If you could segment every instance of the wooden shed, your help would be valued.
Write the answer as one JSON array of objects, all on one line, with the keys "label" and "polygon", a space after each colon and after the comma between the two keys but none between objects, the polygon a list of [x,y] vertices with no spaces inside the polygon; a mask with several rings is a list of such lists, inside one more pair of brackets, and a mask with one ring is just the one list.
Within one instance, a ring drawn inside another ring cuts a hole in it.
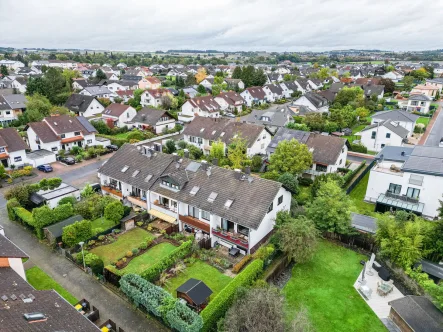
[{"label": "wooden shed", "polygon": [[187,302],[189,306],[199,311],[204,308],[207,304],[210,296],[213,292],[203,281],[192,278],[176,289],[177,294],[177,298],[183,299]]}]

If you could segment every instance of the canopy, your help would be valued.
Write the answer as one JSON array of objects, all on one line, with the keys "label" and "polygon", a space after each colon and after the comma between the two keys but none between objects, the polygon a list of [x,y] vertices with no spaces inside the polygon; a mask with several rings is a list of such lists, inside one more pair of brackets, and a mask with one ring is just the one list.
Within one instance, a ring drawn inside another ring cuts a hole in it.
[{"label": "canopy", "polygon": [[161,212],[154,209],[150,209],[148,212],[149,214],[159,218],[163,220],[172,224],[175,224],[176,222],[176,218],[173,217]]}]

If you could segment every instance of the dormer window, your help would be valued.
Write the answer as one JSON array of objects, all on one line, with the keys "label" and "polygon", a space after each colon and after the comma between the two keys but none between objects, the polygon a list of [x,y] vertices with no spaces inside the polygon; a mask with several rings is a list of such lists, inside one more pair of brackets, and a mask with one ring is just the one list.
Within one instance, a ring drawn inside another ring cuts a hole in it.
[{"label": "dormer window", "polygon": [[6,152],[5,147],[0,147],[0,153],[5,153]]},{"label": "dormer window", "polygon": [[161,184],[164,186],[174,189],[179,190],[179,186],[171,183],[172,182],[170,182],[166,180],[162,180]]},{"label": "dormer window", "polygon": [[76,132],[74,132],[75,137],[76,136],[80,136],[80,132],[78,131]]},{"label": "dormer window", "polygon": [[66,135],[65,134],[61,134],[61,137],[62,139],[66,137]]}]

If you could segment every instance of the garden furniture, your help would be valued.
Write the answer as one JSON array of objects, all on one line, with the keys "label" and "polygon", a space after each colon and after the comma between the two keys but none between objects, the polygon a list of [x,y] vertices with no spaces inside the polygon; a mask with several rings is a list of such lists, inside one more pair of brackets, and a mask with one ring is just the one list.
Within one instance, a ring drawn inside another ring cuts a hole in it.
[{"label": "garden furniture", "polygon": [[235,257],[239,254],[239,249],[232,247],[229,251],[229,255]]}]

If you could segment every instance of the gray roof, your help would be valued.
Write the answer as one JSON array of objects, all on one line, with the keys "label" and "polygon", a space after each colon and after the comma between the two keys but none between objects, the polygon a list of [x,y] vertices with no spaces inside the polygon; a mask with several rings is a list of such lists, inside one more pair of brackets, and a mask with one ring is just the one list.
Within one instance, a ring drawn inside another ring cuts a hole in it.
[{"label": "gray roof", "polygon": [[85,129],[86,131],[90,133],[97,132],[97,131],[93,125],[85,118],[86,117],[81,116],[76,117],[76,118]]},{"label": "gray roof", "polygon": [[403,171],[414,173],[430,174],[431,175],[443,176],[443,148],[426,146],[415,146],[411,154],[404,164],[402,168]]},{"label": "gray roof", "polygon": [[8,103],[12,110],[13,109],[21,109],[26,108],[26,104],[27,100],[25,96],[21,94],[13,94],[11,95],[4,95],[3,97],[7,103]]},{"label": "gray roof", "polygon": [[167,111],[163,110],[154,109],[146,107],[145,107],[138,111],[136,115],[132,120],[133,123],[140,123],[147,124],[153,126],[155,126],[160,119],[160,118],[164,116],[168,116],[170,119],[174,119],[173,118]]},{"label": "gray roof", "polygon": [[[326,98],[319,94],[314,92],[307,92],[306,94],[299,98],[306,97],[316,108],[320,108],[328,105],[328,101]],[[294,101],[294,105],[296,105],[298,101]]]},{"label": "gray roof", "polygon": [[75,223],[75,222],[84,220],[84,218],[80,215],[74,215],[64,220],[50,226],[43,228],[48,230],[54,237],[61,237],[63,232],[63,228],[67,226]]},{"label": "gray roof", "polygon": [[37,150],[30,152],[26,153],[26,157],[29,159],[34,160],[36,160],[40,158],[52,155],[55,153],[44,149],[39,149],[41,150]]},{"label": "gray roof", "polygon": [[443,279],[443,265],[439,264],[423,259],[418,263],[417,262],[416,266],[421,265],[422,267],[422,271],[430,275],[439,279]]},{"label": "gray roof", "polygon": [[[268,211],[269,206],[273,201],[282,185],[278,182],[254,177],[251,182],[244,178],[240,180],[235,177],[237,172],[212,165],[210,175],[196,162],[183,157],[181,163],[176,163],[172,155],[158,153],[151,157],[144,155],[133,145],[125,144],[97,171],[112,178],[132,185],[143,190],[151,190],[171,199],[186,203],[219,216],[253,229],[257,229]],[[161,186],[160,176],[170,177],[182,184],[181,190],[177,191]],[[196,171],[183,171],[192,163],[198,167]],[[213,191],[218,194],[213,203],[209,202],[208,198]],[[199,191],[194,196],[189,193],[194,186],[200,187]],[[234,200],[229,208],[224,207],[227,200]],[[141,171],[134,178],[133,175],[135,170]],[[129,167],[125,172],[121,171],[125,165]],[[148,175],[153,175],[146,183],[145,179]]]},{"label": "gray roof", "polygon": [[101,95],[106,94],[111,94],[111,91],[107,88],[104,86],[88,86],[90,87],[85,87],[84,90],[85,90],[93,96]]},{"label": "gray roof", "polygon": [[[292,111],[288,110],[286,106],[277,105],[277,106],[270,108],[265,111],[259,110],[254,110],[249,114],[240,118],[241,121],[246,121],[247,123],[258,124],[264,125],[268,127],[283,127],[292,120]],[[266,118],[271,119],[268,122]]]},{"label": "gray roof", "polygon": [[30,257],[26,254],[7,238],[1,234],[0,235],[0,258],[21,258]]},{"label": "gray roof", "polygon": [[381,160],[381,159],[389,161],[394,161],[403,162],[407,160],[411,154],[414,148],[410,147],[394,146],[386,146],[376,155],[375,159]]},{"label": "gray roof", "polygon": [[378,127],[379,126],[383,126],[402,138],[407,138],[409,131],[405,128],[397,123],[392,122],[392,120],[388,119],[383,122],[375,124],[370,125],[364,128],[361,132],[370,130]]},{"label": "gray roof", "polygon": [[78,114],[79,113],[84,113],[88,108],[95,98],[94,96],[83,95],[81,94],[77,94],[73,93],[68,99],[65,104],[65,108],[66,107],[71,111]]},{"label": "gray roof", "polygon": [[46,200],[50,200],[59,197],[64,196],[77,191],[80,190],[77,188],[72,186],[65,183],[61,183],[59,187],[53,189],[43,190],[39,190],[36,194],[42,197]]},{"label": "gray roof", "polygon": [[377,219],[372,217],[360,214],[355,213],[351,213],[351,225],[358,230],[361,231],[373,234],[375,234],[377,227],[376,220]]},{"label": "gray roof", "polygon": [[415,114],[400,110],[393,110],[389,111],[384,111],[375,113],[372,118],[375,119],[386,120],[390,119],[392,121],[407,122],[411,122],[415,123],[420,116]]},{"label": "gray roof", "polygon": [[366,96],[379,95],[384,91],[384,85],[374,85],[370,84],[372,85],[365,85],[363,86],[364,92]]},{"label": "gray roof", "polygon": [[411,94],[408,99],[410,100],[425,101],[432,101],[432,97],[431,99],[430,97],[423,94]]},{"label": "gray roof", "polygon": [[277,146],[280,141],[287,140],[295,139],[301,143],[306,144],[308,140],[310,133],[305,131],[295,130],[283,127],[278,129],[272,140],[267,148],[268,153],[273,153],[277,147]]},{"label": "gray roof", "polygon": [[394,300],[389,302],[393,309],[414,332],[441,332],[443,329],[443,314],[430,300],[423,296],[415,296],[409,295],[402,298]]},{"label": "gray roof", "polygon": [[189,278],[186,282],[176,289],[177,292],[185,293],[194,303],[198,306],[204,303],[210,296],[213,292],[203,281],[193,278]]}]

